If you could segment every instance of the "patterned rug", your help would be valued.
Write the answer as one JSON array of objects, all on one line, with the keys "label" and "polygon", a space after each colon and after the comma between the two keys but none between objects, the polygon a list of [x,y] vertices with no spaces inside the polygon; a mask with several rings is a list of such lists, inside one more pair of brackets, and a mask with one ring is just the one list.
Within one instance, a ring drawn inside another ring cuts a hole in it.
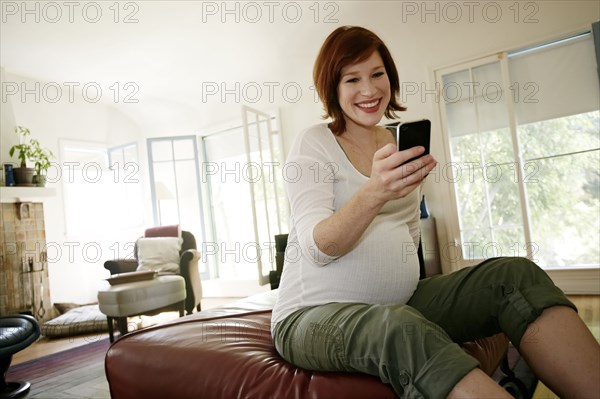
[{"label": "patterned rug", "polygon": [[88,398],[93,399],[110,398],[109,390],[104,371],[104,357],[110,346],[108,339],[103,339],[95,342],[9,367],[6,377],[7,381],[28,381],[32,384],[30,393],[26,398],[35,399],[47,398],[52,399]]}]

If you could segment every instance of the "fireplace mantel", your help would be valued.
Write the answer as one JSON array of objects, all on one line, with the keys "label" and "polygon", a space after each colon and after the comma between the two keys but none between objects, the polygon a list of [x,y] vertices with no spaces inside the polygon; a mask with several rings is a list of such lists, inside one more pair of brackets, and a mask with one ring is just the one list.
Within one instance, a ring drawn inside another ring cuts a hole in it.
[{"label": "fireplace mantel", "polygon": [[45,199],[56,196],[56,189],[51,187],[29,187],[13,186],[9,187],[3,185],[0,189],[0,202],[3,203],[30,202],[43,202]]}]

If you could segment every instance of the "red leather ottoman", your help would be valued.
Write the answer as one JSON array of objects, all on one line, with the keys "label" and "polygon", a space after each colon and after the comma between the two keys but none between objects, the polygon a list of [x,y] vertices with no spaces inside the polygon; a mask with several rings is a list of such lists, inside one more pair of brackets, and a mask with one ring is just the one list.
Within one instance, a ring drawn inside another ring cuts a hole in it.
[{"label": "red leather ottoman", "polygon": [[[159,398],[249,398],[345,398],[395,398],[394,391],[376,377],[357,373],[328,373],[312,372],[294,367],[279,356],[273,347],[270,333],[271,311],[277,292],[271,291],[222,307],[200,312],[168,323],[133,332],[122,337],[113,344],[106,355],[105,367],[112,399]],[[491,338],[468,344],[464,349],[480,360],[483,370],[490,374],[497,368],[508,347],[508,341],[502,333]]]}]

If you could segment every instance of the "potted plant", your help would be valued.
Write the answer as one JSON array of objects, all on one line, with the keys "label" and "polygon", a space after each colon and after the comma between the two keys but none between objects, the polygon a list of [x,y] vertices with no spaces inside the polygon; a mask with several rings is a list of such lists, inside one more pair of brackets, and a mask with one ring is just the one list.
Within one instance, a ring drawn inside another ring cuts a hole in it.
[{"label": "potted plant", "polygon": [[51,165],[50,159],[54,157],[54,154],[49,149],[42,148],[38,140],[32,139],[31,144],[33,151],[31,155],[31,159],[34,163],[35,167],[34,168],[36,173],[33,177],[33,184],[35,184],[39,187],[44,187],[46,184],[46,173]]},{"label": "potted plant", "polygon": [[[45,174],[51,164],[50,159],[54,157],[53,153],[49,150],[42,148],[38,140],[30,139],[30,129],[20,126],[16,126],[15,131],[20,137],[20,144],[12,146],[9,150],[9,155],[12,157],[17,151],[17,157],[20,162],[20,168],[14,168],[15,185],[19,186],[45,186],[46,178]],[[28,162],[34,164],[35,168],[27,167]]]},{"label": "potted plant", "polygon": [[18,154],[17,156],[20,161],[20,167],[14,169],[15,184],[18,186],[29,186],[33,185],[33,177],[35,174],[35,169],[27,167],[27,161],[32,159],[33,149],[29,140],[30,133],[30,129],[20,126],[16,126],[15,131],[20,137],[20,144],[12,146],[9,150],[9,155],[12,157],[17,150]]}]

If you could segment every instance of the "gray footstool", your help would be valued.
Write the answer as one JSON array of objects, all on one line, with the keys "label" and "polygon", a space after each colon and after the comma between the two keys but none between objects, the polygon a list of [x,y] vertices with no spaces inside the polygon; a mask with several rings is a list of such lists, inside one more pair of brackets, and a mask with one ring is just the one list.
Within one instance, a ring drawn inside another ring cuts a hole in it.
[{"label": "gray footstool", "polygon": [[179,310],[180,317],[184,315],[184,309],[186,294],[185,279],[178,275],[163,275],[153,279],[107,286],[99,290],[98,294],[99,310],[107,316],[110,342],[114,342],[113,325],[115,319],[121,336],[127,332],[127,317],[141,315],[154,315],[173,308]]}]

